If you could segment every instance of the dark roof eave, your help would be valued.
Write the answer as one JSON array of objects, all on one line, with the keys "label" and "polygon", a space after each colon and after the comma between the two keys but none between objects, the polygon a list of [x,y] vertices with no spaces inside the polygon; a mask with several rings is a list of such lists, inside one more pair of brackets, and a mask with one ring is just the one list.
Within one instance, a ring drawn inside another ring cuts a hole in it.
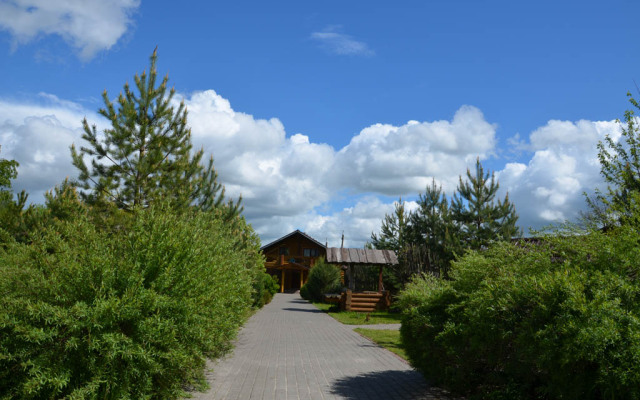
[{"label": "dark roof eave", "polygon": [[284,240],[296,234],[299,234],[306,238],[310,240],[317,245],[325,249],[326,249],[326,246],[316,240],[305,233],[297,229],[296,230],[292,232],[261,247],[262,248],[259,249],[264,250],[270,247],[271,247],[279,242]]}]

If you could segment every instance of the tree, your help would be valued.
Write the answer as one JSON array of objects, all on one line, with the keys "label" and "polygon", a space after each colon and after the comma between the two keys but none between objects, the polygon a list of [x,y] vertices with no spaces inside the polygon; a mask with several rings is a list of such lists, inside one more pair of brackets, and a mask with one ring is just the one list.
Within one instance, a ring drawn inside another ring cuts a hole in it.
[{"label": "tree", "polygon": [[24,208],[28,197],[27,193],[23,190],[16,195],[16,200],[13,199],[12,182],[17,176],[17,168],[19,164],[16,160],[0,159],[0,230],[4,229],[6,233],[16,238],[21,238],[25,235],[24,218]]},{"label": "tree", "polygon": [[300,291],[301,296],[307,300],[319,302],[323,300],[324,293],[334,293],[339,292],[341,288],[340,271],[338,267],[334,265],[326,263],[324,258],[319,258],[309,273],[308,280],[303,286]]},{"label": "tree", "polygon": [[[5,191],[11,188],[11,181],[17,177],[17,172],[18,162],[14,160],[8,160],[0,158],[0,190]],[[1,151],[1,145],[0,148]]]},{"label": "tree", "polygon": [[499,186],[494,174],[485,173],[481,163],[477,159],[475,176],[467,169],[467,180],[464,182],[461,175],[459,186],[450,202],[441,186],[436,185],[435,180],[425,188],[424,194],[419,194],[417,210],[407,213],[402,199],[395,203],[395,210],[393,214],[386,214],[383,220],[380,234],[372,233],[372,243],[375,248],[395,250],[398,256],[399,266],[393,270],[393,286],[399,288],[408,282],[412,276],[423,273],[446,278],[452,262],[469,249],[485,248],[491,242],[511,239],[520,235],[520,229],[515,225],[518,218],[513,204],[509,200],[508,195],[501,201],[495,199]]},{"label": "tree", "polygon": [[[187,111],[183,101],[175,108],[172,101],[176,89],[171,88],[167,94],[168,74],[157,87],[157,75],[156,66],[157,48],[151,56],[149,72],[134,76],[135,87],[133,91],[127,82],[114,105],[105,90],[103,94],[104,107],[98,113],[108,119],[112,126],[99,135],[95,125],[90,126],[85,117],[83,121],[84,133],[82,137],[88,144],[79,151],[71,145],[73,164],[80,172],[76,185],[85,191],[81,193],[84,200],[91,204],[107,201],[115,203],[118,207],[127,210],[146,207],[159,200],[168,201],[176,208],[195,206],[204,210],[223,208],[233,216],[241,212],[240,205],[241,200],[224,202],[224,187],[218,183],[212,157],[205,168],[201,163],[203,148],[192,154],[191,131],[187,124]],[[85,158],[92,160],[90,169],[85,163]]]},{"label": "tree", "polygon": [[467,182],[460,177],[458,188],[452,199],[451,206],[453,218],[459,226],[461,237],[467,248],[478,249],[485,247],[492,241],[501,240],[508,240],[521,234],[520,229],[515,226],[518,218],[514,204],[510,202],[507,194],[503,201],[494,201],[500,185],[493,174],[485,173],[479,159],[477,159],[474,176],[467,168]]},{"label": "tree", "polygon": [[408,250],[406,256],[415,262],[420,260],[425,264],[419,271],[432,273],[439,276],[445,275],[457,249],[457,226],[453,223],[450,206],[446,196],[441,186],[437,186],[434,179],[430,185],[426,187],[424,194],[419,194],[418,201],[418,208],[411,213],[409,233],[412,248]]},{"label": "tree", "polygon": [[[617,222],[624,222],[626,218],[630,216],[630,210],[633,206],[634,193],[640,193],[640,131],[637,118],[633,110],[626,110],[624,116],[626,127],[621,126],[621,137],[617,142],[608,134],[603,141],[598,142],[598,156],[601,166],[601,173],[607,183],[607,194],[596,190],[596,199],[586,199],[593,213],[597,215],[605,226],[610,224],[612,215]],[[629,101],[635,108],[640,109],[640,105],[628,92]],[[606,206],[607,212],[602,213],[602,207],[598,204]]]},{"label": "tree", "polygon": [[393,214],[386,214],[382,222],[380,235],[372,233],[371,237],[374,248],[398,251],[403,248],[406,241],[407,230],[409,219],[409,213],[405,211],[405,203],[401,198],[393,204],[395,208]]}]

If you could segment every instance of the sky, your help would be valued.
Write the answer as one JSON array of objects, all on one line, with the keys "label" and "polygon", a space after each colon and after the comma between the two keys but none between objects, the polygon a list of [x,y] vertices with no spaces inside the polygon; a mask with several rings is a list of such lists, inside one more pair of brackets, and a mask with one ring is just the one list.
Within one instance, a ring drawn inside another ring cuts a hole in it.
[{"label": "sky", "polygon": [[104,130],[109,124],[98,115],[104,90],[114,99],[135,74],[148,68],[150,54],[158,47],[158,73],[168,75],[178,97],[186,102],[194,146],[213,156],[220,179],[230,197],[243,196],[246,216],[265,244],[298,228],[329,246],[339,246],[342,232],[347,246],[362,247],[401,196],[410,210],[433,178],[451,196],[460,178],[479,157],[485,169],[494,172],[500,183],[500,199],[507,194],[515,204],[523,232],[574,219],[586,208],[584,194],[605,186],[599,172],[596,144],[608,134],[617,140],[624,111],[631,108],[626,95],[640,84],[639,2],[630,0],[592,1],[327,1],[233,2],[141,0],[0,0],[0,157],[20,162],[14,189],[27,191],[33,203],[43,203],[43,195],[66,177],[76,178],[78,173],[71,164],[69,145],[82,146],[82,118]]}]

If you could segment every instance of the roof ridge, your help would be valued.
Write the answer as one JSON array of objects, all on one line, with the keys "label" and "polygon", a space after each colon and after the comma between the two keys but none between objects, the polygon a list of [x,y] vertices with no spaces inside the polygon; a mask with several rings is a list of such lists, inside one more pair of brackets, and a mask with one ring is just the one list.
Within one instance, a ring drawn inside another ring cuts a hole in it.
[{"label": "roof ridge", "polygon": [[319,246],[326,249],[327,247],[306,233],[301,231],[300,229],[296,229],[288,234],[281,237],[261,247],[261,250],[265,250],[263,249],[270,247],[276,243],[283,240],[296,234],[299,234],[305,237],[313,242]]}]

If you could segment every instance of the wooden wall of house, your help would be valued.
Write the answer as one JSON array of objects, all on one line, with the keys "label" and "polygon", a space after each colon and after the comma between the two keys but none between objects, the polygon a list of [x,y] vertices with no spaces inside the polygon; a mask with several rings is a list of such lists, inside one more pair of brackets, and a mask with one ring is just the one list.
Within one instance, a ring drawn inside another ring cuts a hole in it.
[{"label": "wooden wall of house", "polygon": [[[285,261],[294,257],[298,263],[298,259],[308,261],[311,259],[316,259],[320,256],[326,257],[326,250],[325,248],[302,236],[298,235],[294,235],[279,242],[275,243],[267,249],[266,248],[264,253],[268,261],[279,259],[280,253],[280,249],[284,247],[288,249],[288,254],[285,255]],[[304,249],[316,249],[319,255],[318,257],[304,257]]]}]

